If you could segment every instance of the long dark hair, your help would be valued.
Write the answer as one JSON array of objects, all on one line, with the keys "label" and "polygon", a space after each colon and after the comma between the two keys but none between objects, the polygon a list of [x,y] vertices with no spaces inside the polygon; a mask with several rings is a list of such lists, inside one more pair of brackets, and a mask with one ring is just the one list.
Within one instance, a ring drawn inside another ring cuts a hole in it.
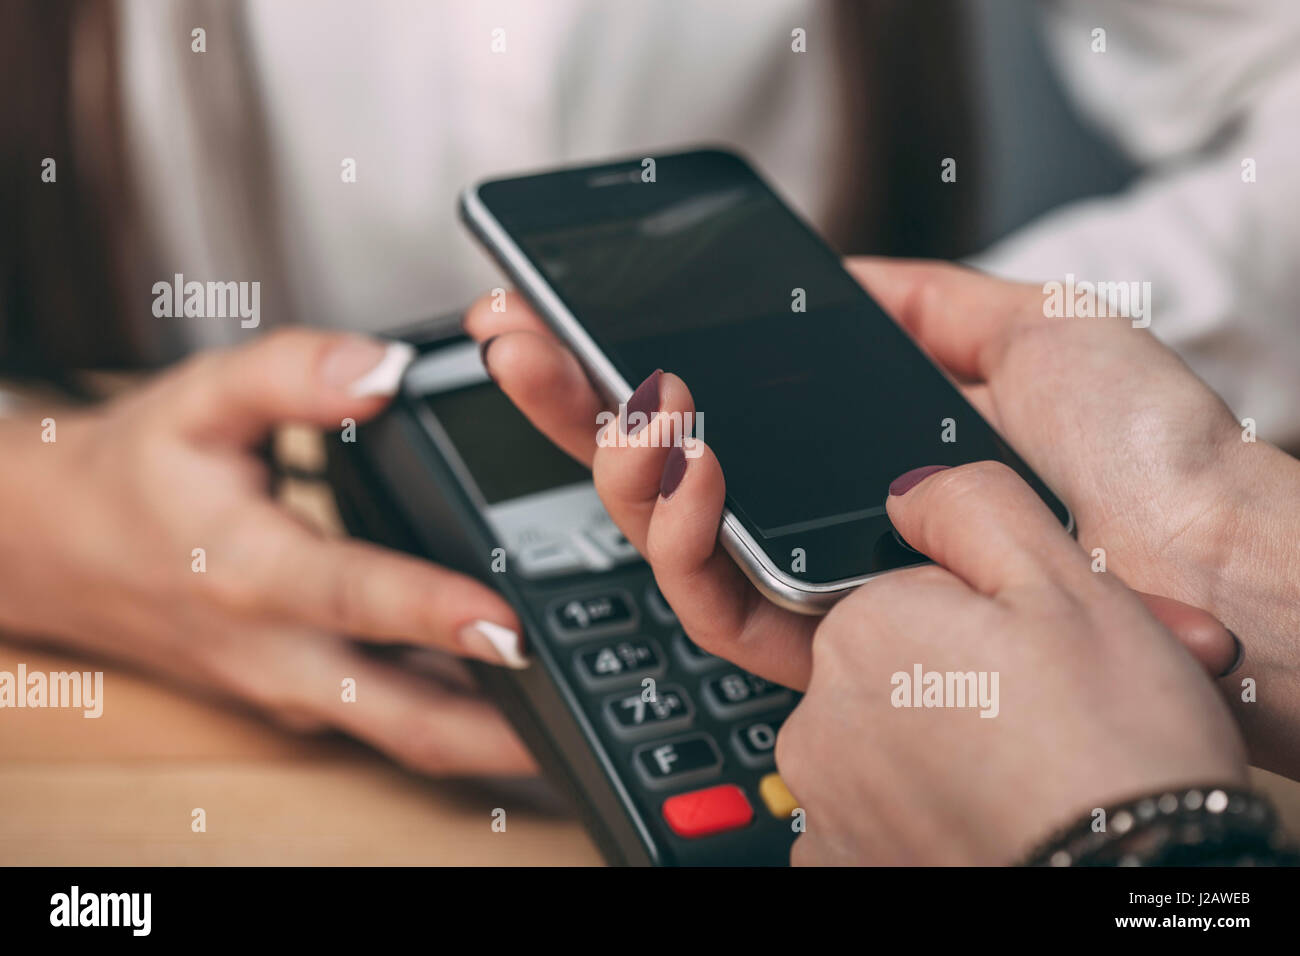
[{"label": "long dark hair", "polygon": [[[0,221],[7,226],[0,236],[0,374],[34,377],[70,386],[69,370],[152,367],[176,358],[187,349],[181,325],[154,320],[149,292],[154,282],[182,269],[174,251],[162,247],[145,216],[129,154],[120,58],[120,4],[101,0],[0,0],[5,31],[0,37],[0,63],[11,72],[6,87],[21,93],[0,101]],[[213,164],[218,180],[204,185],[200,216],[217,218],[235,236],[220,251],[236,256],[244,273],[262,276],[263,327],[289,320],[287,275],[274,207],[275,182],[258,79],[251,60],[244,3],[227,0],[187,0],[159,6],[183,53],[164,67],[206,120],[198,125],[199,149],[222,160]],[[224,41],[204,56],[189,56],[189,25],[200,22]],[[57,162],[57,182],[42,182],[40,173],[46,156]]]},{"label": "long dark hair", "polygon": [[[842,252],[914,257],[952,258],[973,253],[979,214],[980,168],[964,7],[960,0],[836,0],[834,22],[840,68],[844,135],[836,157],[837,214],[826,228]],[[941,181],[941,162],[948,156],[958,161],[957,182]]]},{"label": "long dark hair", "polygon": [[[134,364],[145,352],[143,337],[122,321],[124,284],[140,266],[140,238],[125,155],[118,77],[116,6],[109,3],[0,0],[0,61],[7,93],[0,101],[0,341],[0,372],[53,379],[70,367]],[[42,181],[46,158],[54,161],[55,182]]]}]

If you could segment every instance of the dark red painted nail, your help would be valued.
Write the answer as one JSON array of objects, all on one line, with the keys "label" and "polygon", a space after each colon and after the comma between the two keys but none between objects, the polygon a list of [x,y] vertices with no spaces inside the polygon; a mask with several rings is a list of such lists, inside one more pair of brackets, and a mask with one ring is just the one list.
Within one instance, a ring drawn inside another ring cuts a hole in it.
[{"label": "dark red painted nail", "polygon": [[[648,423],[651,417],[658,411],[660,403],[660,382],[663,373],[662,369],[657,369],[640,384],[626,402],[626,417],[623,423],[624,433],[630,435],[635,434]],[[628,427],[634,413],[640,413],[643,417],[633,427]]]},{"label": "dark red painted nail", "polygon": [[896,478],[889,486],[889,496],[902,496],[927,477],[939,471],[945,470],[951,467],[944,465],[931,465],[913,469]]},{"label": "dark red painted nail", "polygon": [[488,365],[487,360],[488,351],[493,342],[500,336],[494,335],[479,343],[479,351],[481,361],[490,378],[495,382],[496,381]]},{"label": "dark red painted nail", "polygon": [[661,477],[660,488],[660,495],[665,499],[670,498],[682,481],[687,465],[687,459],[682,446],[674,446],[670,450],[665,462]]}]

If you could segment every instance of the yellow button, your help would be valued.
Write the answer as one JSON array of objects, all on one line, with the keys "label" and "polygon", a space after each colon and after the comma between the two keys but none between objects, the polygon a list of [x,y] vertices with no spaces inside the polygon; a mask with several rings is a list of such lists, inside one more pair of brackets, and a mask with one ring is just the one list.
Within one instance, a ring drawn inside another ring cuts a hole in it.
[{"label": "yellow button", "polygon": [[798,806],[798,802],[794,796],[789,790],[778,773],[771,773],[764,776],[759,783],[759,792],[763,801],[772,815],[779,818],[789,818]]}]

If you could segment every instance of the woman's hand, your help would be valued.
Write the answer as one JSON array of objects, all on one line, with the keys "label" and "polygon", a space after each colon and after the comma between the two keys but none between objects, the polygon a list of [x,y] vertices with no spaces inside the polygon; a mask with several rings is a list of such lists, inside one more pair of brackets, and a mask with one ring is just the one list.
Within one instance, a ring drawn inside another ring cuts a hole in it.
[{"label": "woman's hand", "polygon": [[[1017,862],[1055,831],[1096,808],[1166,788],[1207,784],[1243,786],[1246,780],[1244,749],[1229,713],[1215,689],[1139,599],[1112,575],[1098,573],[1027,484],[1001,463],[981,462],[896,481],[886,506],[899,534],[938,565],[905,569],[868,582],[835,607],[816,631],[809,691],[781,729],[775,754],[780,773],[806,813],[806,830],[793,846],[792,861],[799,864],[1004,864]],[[915,676],[941,674],[938,690]]]},{"label": "woman's hand", "polygon": [[[523,664],[518,621],[509,606],[487,586],[422,561],[362,542],[325,537],[306,527],[269,497],[267,471],[256,452],[276,424],[298,422],[339,429],[347,417],[361,422],[377,414],[394,391],[410,353],[367,338],[297,329],[270,334],[243,348],[202,354],[140,389],[95,410],[56,416],[56,442],[43,444],[38,422],[0,422],[5,459],[0,485],[5,520],[0,535],[0,627],[15,634],[44,636],[242,698],[294,727],[338,727],[421,771],[450,774],[529,773],[534,763],[498,712],[475,692],[463,667],[449,657],[435,665],[440,677],[395,667],[359,651],[354,640],[410,645],[517,666]],[[355,701],[344,701],[343,681],[355,679]]]},{"label": "woman's hand", "polygon": [[[725,485],[720,465],[704,442],[695,442],[690,459],[679,450],[653,446],[596,447],[596,416],[604,409],[573,355],[563,348],[519,298],[510,297],[505,312],[495,312],[485,299],[469,311],[465,324],[470,334],[484,343],[485,360],[498,383],[534,423],[574,457],[592,466],[596,487],[613,520],[651,564],[660,588],[695,643],[762,676],[798,689],[806,685],[811,664],[811,638],[817,619],[784,611],[759,594],[717,542],[717,531],[724,504]],[[1220,623],[1196,608],[1162,597],[1143,595],[1153,613],[1175,632],[1209,672],[1217,675],[1230,667],[1237,655],[1236,642]],[[687,386],[671,373],[651,375],[628,402],[629,411],[693,414],[695,408]],[[670,474],[675,482],[671,490],[665,483]]]}]

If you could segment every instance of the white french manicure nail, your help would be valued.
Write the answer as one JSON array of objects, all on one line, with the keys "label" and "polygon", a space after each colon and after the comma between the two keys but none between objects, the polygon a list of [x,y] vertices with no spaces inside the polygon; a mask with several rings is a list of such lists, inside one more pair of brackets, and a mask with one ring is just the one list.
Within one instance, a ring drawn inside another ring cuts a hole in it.
[{"label": "white french manicure nail", "polygon": [[484,620],[477,620],[461,628],[460,640],[463,647],[477,657],[496,663],[501,663],[512,669],[526,669],[529,665],[528,659],[523,655],[519,635],[509,628]]},{"label": "white french manicure nail", "polygon": [[364,375],[353,382],[348,389],[350,395],[356,398],[393,395],[397,390],[404,372],[416,354],[415,348],[407,342],[393,341],[388,346],[381,360]]}]

